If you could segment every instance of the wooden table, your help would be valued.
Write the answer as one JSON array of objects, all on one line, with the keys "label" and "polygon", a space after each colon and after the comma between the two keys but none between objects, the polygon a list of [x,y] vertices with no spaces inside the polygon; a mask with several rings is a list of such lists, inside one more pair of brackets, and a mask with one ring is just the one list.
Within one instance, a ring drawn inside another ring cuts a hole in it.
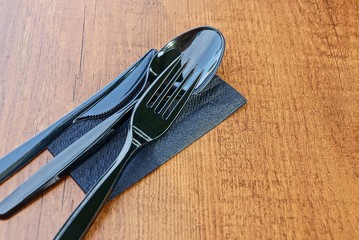
[{"label": "wooden table", "polygon": [[[104,86],[150,48],[159,48],[175,36],[193,27],[204,25],[214,26],[224,34],[227,42],[226,53],[218,74],[248,99],[248,104],[196,142],[106,206],[88,234],[86,239],[359,239],[359,1],[303,0],[257,0],[160,1],[114,0],[94,1],[2,0],[0,4],[0,155],[2,156],[62,116]],[[84,196],[71,178],[67,178],[9,220],[0,222],[0,239],[51,239]],[[0,186],[1,199],[38,169],[52,157],[45,152],[23,170]]]}]

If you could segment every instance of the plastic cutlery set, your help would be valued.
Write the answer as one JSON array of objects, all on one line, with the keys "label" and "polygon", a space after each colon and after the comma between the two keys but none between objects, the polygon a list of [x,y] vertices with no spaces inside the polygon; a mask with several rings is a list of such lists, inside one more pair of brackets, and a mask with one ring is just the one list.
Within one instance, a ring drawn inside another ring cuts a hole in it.
[{"label": "plastic cutlery set", "polygon": [[0,182],[4,181],[19,170],[40,153],[62,132],[77,121],[90,118],[102,118],[106,119],[92,129],[64,150],[0,202],[0,218],[9,218],[41,193],[70,173],[100,146],[118,126],[129,120],[128,133],[125,144],[117,158],[86,196],[55,237],[55,239],[79,239],[83,237],[106,202],[115,185],[134,154],[143,146],[162,136],[176,120],[191,95],[199,93],[213,77],[221,62],[225,47],[224,37],[218,30],[211,27],[199,27],[182,34],[175,38],[158,51],[150,50],[134,64],[109,84],[78,107],[19,147],[0,159]]}]

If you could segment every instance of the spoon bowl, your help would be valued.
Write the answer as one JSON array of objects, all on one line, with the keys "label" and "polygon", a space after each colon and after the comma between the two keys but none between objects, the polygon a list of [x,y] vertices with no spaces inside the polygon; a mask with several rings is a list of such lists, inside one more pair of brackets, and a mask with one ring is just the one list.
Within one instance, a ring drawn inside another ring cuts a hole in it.
[{"label": "spoon bowl", "polygon": [[[186,62],[187,66],[186,68],[182,73],[180,79],[184,80],[183,76],[187,76],[189,70],[195,67],[200,69],[204,69],[200,79],[193,93],[193,94],[197,94],[203,90],[211,78],[213,77],[219,66],[223,57],[225,48],[225,41],[223,36],[216,28],[205,26],[203,27],[199,27],[188,31],[178,36],[169,42],[160,50],[157,53],[152,60],[149,69],[148,83],[150,83],[161,73],[165,70],[168,65],[181,55],[181,63],[179,67],[184,65]],[[188,84],[184,86],[185,91],[189,86]],[[175,87],[179,85],[180,81],[174,85]]]}]

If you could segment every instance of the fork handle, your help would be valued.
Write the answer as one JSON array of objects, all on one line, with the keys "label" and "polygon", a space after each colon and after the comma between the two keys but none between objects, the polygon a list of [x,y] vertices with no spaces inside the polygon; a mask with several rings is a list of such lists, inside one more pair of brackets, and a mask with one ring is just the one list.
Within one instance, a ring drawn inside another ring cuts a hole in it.
[{"label": "fork handle", "polygon": [[132,134],[129,134],[125,143],[125,144],[116,160],[96,184],[88,193],[57,234],[54,239],[58,240],[79,239],[83,238],[89,229],[109,197],[117,181],[121,175],[131,156],[138,148],[132,141]]}]

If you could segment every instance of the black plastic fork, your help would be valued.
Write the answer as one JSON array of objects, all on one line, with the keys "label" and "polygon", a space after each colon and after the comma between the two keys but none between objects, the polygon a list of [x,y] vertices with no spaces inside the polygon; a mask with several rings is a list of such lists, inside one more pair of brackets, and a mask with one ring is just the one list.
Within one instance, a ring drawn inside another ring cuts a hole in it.
[{"label": "black plastic fork", "polygon": [[189,60],[182,64],[180,55],[165,71],[161,73],[153,83],[138,101],[132,114],[129,129],[125,143],[118,157],[107,171],[89,192],[55,237],[55,239],[82,239],[89,229],[110,195],[116,183],[120,177],[132,156],[144,145],[162,136],[170,127],[176,119],[186,103],[201,77],[203,70],[199,69],[195,66],[190,68]]}]

